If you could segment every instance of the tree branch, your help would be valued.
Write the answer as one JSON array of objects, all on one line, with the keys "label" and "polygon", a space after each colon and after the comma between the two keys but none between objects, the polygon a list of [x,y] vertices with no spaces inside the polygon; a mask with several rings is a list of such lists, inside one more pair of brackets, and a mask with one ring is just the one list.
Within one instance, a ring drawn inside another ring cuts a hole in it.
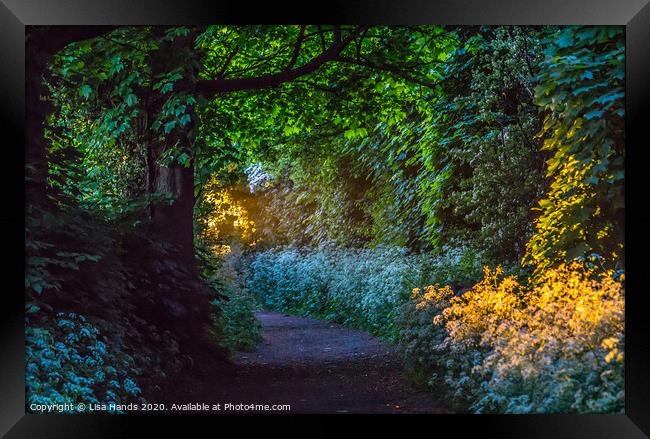
[{"label": "tree branch", "polygon": [[127,47],[145,54],[148,52],[146,51],[141,49],[132,44],[119,41],[118,41],[103,34],[98,36],[106,41],[114,43],[123,46],[123,47]]},{"label": "tree branch", "polygon": [[229,54],[225,61],[224,61],[223,65],[217,75],[218,78],[223,78],[234,57],[236,56],[239,51],[240,47],[238,44]]},{"label": "tree branch", "polygon": [[274,74],[256,77],[229,79],[200,80],[197,85],[197,90],[200,94],[210,97],[218,93],[222,93],[245,90],[251,90],[276,87],[284,83],[318,70],[321,66],[327,62],[336,60],[339,55],[346,46],[358,35],[359,29],[355,30],[345,37],[342,37],[340,27],[337,26],[334,30],[334,42],[328,49],[307,63],[297,67]]},{"label": "tree branch", "polygon": [[290,70],[295,64],[298,58],[301,48],[305,33],[306,26],[302,25],[300,28],[299,34],[297,38],[295,43],[293,52],[292,57],[288,64],[285,68],[285,71]]},{"label": "tree branch", "polygon": [[326,43],[325,41],[323,32],[320,25],[317,26],[317,27],[320,39],[321,47],[322,51],[325,51],[326,49]]}]

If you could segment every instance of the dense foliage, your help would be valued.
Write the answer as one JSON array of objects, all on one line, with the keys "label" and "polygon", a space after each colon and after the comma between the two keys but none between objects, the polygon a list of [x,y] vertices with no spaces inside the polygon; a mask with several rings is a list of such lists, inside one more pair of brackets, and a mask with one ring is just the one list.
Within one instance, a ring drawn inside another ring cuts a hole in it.
[{"label": "dense foliage", "polygon": [[558,34],[552,34],[553,41],[548,45],[536,90],[536,101],[547,113],[541,135],[547,135],[543,147],[554,155],[547,161],[547,175],[553,178],[548,194],[540,202],[541,216],[535,221],[536,233],[528,244],[527,261],[543,270],[564,260],[569,260],[594,252],[601,255],[613,264],[623,263],[624,207],[624,53],[623,29],[616,27],[565,28]]},{"label": "dense foliage", "polygon": [[258,303],[255,297],[246,287],[245,279],[248,271],[245,262],[245,258],[241,258],[241,251],[236,248],[230,248],[228,257],[214,257],[212,252],[207,251],[201,253],[204,260],[203,275],[207,282],[216,290],[220,292],[219,297],[213,298],[214,311],[212,318],[212,325],[208,331],[215,343],[231,352],[253,350],[261,340],[261,324],[253,315],[253,311],[258,309]]},{"label": "dense foliage", "polygon": [[388,95],[399,92],[403,102],[397,115],[383,118],[362,136],[344,136],[314,145],[307,139],[300,150],[288,149],[272,163],[266,157],[262,165],[256,164],[253,180],[257,191],[264,197],[263,213],[256,218],[261,234],[265,229],[275,230],[274,243],[318,244],[334,242],[346,246],[387,244],[407,247],[416,251],[439,249],[443,245],[471,247],[500,262],[512,262],[523,256],[526,243],[533,233],[531,209],[544,192],[541,142],[534,138],[541,125],[541,112],[533,103],[533,67],[541,60],[541,52],[533,31],[519,28],[487,28],[461,31],[446,48],[440,66],[435,67],[437,79],[434,89],[418,89],[419,97],[402,83],[388,80],[385,88]]},{"label": "dense foliage", "polygon": [[[26,295],[28,363],[34,365],[27,368],[28,389],[35,391],[34,396],[53,401],[70,394],[68,387],[76,382],[73,377],[92,381],[73,393],[85,402],[120,403],[111,393],[120,390],[109,388],[112,380],[96,379],[94,374],[107,373],[103,368],[112,368],[114,374],[129,376],[145,394],[154,394],[168,385],[167,379],[191,365],[192,352],[204,348],[199,338],[209,321],[209,300],[217,296],[175,261],[175,252],[170,245],[155,239],[144,229],[132,226],[128,220],[123,223],[107,223],[87,212],[77,210],[29,215],[27,224]],[[64,321],[62,313],[76,317]],[[95,368],[82,368],[85,361]],[[47,385],[38,379],[47,376]],[[42,373],[52,373],[55,378]]]},{"label": "dense foliage", "polygon": [[539,140],[534,139],[541,122],[539,109],[533,104],[534,77],[541,57],[540,42],[531,28],[483,28],[476,32],[466,33],[464,43],[450,58],[442,84],[443,93],[437,98],[427,121],[432,138],[421,153],[424,169],[421,179],[422,206],[427,216],[427,236],[435,242],[450,243],[464,243],[485,252],[492,262],[515,262],[524,254],[526,242],[533,232],[531,208],[544,191],[542,176],[543,166]]},{"label": "dense foliage", "polygon": [[123,402],[155,398],[182,373],[193,373],[199,355],[221,359],[234,351],[254,349],[262,334],[253,312],[261,307],[329,319],[368,331],[400,345],[408,369],[416,380],[447,394],[460,409],[483,412],[618,411],[622,409],[624,258],[624,43],[622,27],[570,26],[214,26],[30,29],[28,33],[27,227],[26,232],[27,385],[29,401]]},{"label": "dense foliage", "polygon": [[58,313],[54,325],[47,325],[54,329],[28,327],[26,331],[26,379],[27,401],[29,405],[73,404],[73,410],[77,409],[79,403],[117,405],[144,401],[139,395],[141,390],[132,378],[124,372],[136,373],[128,363],[123,363],[112,353],[107,352],[107,344],[97,339],[99,331],[87,322],[85,318],[72,313],[67,314]]},{"label": "dense foliage", "polygon": [[624,341],[624,300],[623,279],[614,279],[611,271],[595,276],[595,269],[576,262],[546,271],[534,288],[523,285],[513,276],[504,277],[502,268],[485,269],[485,277],[464,294],[456,295],[450,287],[429,286],[424,289],[414,289],[411,302],[405,306],[401,341],[407,364],[438,391],[445,390],[461,409],[470,409],[477,412],[546,413],[622,412],[624,408]]},{"label": "dense foliage", "polygon": [[445,251],[444,256],[420,255],[409,255],[405,249],[390,247],[382,247],[375,249],[304,249],[270,250],[256,254],[251,264],[251,274],[247,282],[270,309],[319,317],[367,330],[372,333],[396,341],[398,328],[396,321],[401,305],[407,302],[411,288],[429,282],[442,282],[467,285],[480,274],[480,266],[470,253],[459,250]]}]

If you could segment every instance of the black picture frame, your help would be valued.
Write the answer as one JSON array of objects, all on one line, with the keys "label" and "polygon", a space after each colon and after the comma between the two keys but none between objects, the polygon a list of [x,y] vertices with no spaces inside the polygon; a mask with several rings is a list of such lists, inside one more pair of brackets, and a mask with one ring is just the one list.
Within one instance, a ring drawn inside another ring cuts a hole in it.
[{"label": "black picture frame", "polygon": [[[23,296],[24,250],[24,119],[25,25],[110,25],[235,23],[248,24],[324,23],[401,24],[587,24],[624,25],[626,29],[626,226],[626,409],[624,415],[435,415],[362,418],[364,426],[378,428],[414,422],[430,433],[449,431],[462,435],[471,429],[487,436],[529,438],[546,437],[635,438],[650,436],[650,328],[645,297],[650,280],[643,255],[647,245],[647,232],[643,227],[650,223],[645,203],[649,188],[644,173],[650,155],[643,122],[648,121],[650,62],[650,6],[647,0],[518,0],[352,1],[314,2],[300,6],[270,2],[260,5],[231,1],[177,0],[0,0],[0,105],[4,127],[2,134],[2,188],[7,188],[0,212],[0,229],[5,236],[2,241],[5,254],[2,298],[4,302],[0,348],[0,432],[8,437],[131,437],[137,434],[133,429],[140,428],[144,434],[153,425],[188,435],[189,428],[223,426],[223,414],[217,424],[212,416],[198,415],[188,422],[178,415],[164,417],[144,415],[37,415],[25,413]],[[235,415],[234,422],[242,432],[255,424]],[[337,428],[328,420],[307,427],[313,429],[317,425],[320,432]],[[263,427],[287,420],[283,415],[264,418]]]}]

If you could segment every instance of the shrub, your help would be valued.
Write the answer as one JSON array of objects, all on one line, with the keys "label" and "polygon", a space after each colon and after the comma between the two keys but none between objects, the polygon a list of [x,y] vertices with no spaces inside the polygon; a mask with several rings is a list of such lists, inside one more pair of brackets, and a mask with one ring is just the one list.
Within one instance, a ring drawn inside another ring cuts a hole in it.
[{"label": "shrub", "polygon": [[213,309],[212,324],[209,331],[214,341],[220,346],[231,352],[236,351],[252,351],[261,340],[261,324],[255,317],[256,299],[245,287],[245,266],[241,252],[237,245],[232,245],[230,253],[218,256],[203,250],[199,252],[203,263],[203,276],[217,293],[211,302]]},{"label": "shrub", "polygon": [[[77,326],[95,328],[102,336],[98,340],[105,345],[108,354],[104,361],[120,376],[131,376],[148,400],[173,383],[168,380],[193,363],[192,357],[198,350],[205,323],[209,322],[207,289],[195,274],[174,262],[174,249],[151,234],[143,224],[136,226],[116,220],[109,222],[81,209],[71,209],[31,215],[27,219],[26,242],[26,271],[25,275],[27,319],[26,323],[27,333],[33,342],[50,346],[43,352],[33,344],[33,364],[39,367],[39,358],[50,358],[50,373],[59,374],[56,381],[51,381],[49,375],[34,371],[31,384],[27,388],[27,398],[52,398],[69,395],[68,388],[76,385],[75,376],[86,377],[86,371],[65,356],[74,350],[81,356],[88,355],[93,339],[80,340],[78,345],[66,346],[58,323],[61,312],[82,317]],[[85,396],[106,400],[103,393],[95,391]],[[69,368],[75,374],[69,374],[60,368]]]},{"label": "shrub", "polygon": [[374,249],[347,249],[335,248],[271,250],[255,254],[251,264],[247,284],[255,287],[255,293],[268,308],[276,310],[327,319],[365,330],[390,340],[396,340],[398,333],[397,319],[401,305],[407,302],[412,288],[427,282],[453,282],[457,285],[463,285],[475,277],[480,265],[475,254],[463,249],[448,249],[443,255],[409,254],[406,249],[395,247],[378,247]]},{"label": "shrub", "polygon": [[436,352],[437,348],[443,341],[447,334],[443,327],[432,324],[433,318],[449,305],[449,300],[454,294],[449,285],[441,289],[437,284],[433,286],[426,286],[423,291],[419,288],[413,288],[411,299],[402,306],[397,322],[400,328],[399,339],[399,348],[403,356],[406,370],[416,382],[428,384],[432,376],[435,377],[438,370],[445,370],[446,366],[441,353],[440,355]]},{"label": "shrub", "polygon": [[261,333],[261,324],[255,317],[253,313],[253,308],[251,304],[253,300],[246,290],[236,290],[226,293],[226,301],[215,301],[214,304],[220,306],[221,311],[214,324],[216,329],[214,333],[217,337],[219,345],[231,351],[253,351],[262,338]]},{"label": "shrub", "polygon": [[[537,413],[562,412],[621,412],[624,407],[624,313],[624,292],[622,280],[615,280],[611,271],[598,275],[592,267],[576,261],[545,272],[540,282],[532,286],[521,285],[514,276],[504,276],[501,267],[493,271],[486,268],[484,279],[462,295],[454,295],[449,288],[427,287],[425,295],[415,290],[413,304],[408,305],[405,315],[410,316],[402,330],[403,348],[408,363],[415,367],[425,366],[431,373],[430,385],[445,388],[458,404],[478,412]],[[423,322],[433,317],[431,322],[429,329]]]},{"label": "shrub", "polygon": [[143,402],[142,393],[133,376],[133,365],[123,359],[119,359],[96,328],[82,316],[72,313],[58,313],[54,324],[47,328],[28,327],[26,331],[26,383],[27,405],[34,404],[71,404],[75,406],[80,403],[93,404],[127,404],[131,402]]}]

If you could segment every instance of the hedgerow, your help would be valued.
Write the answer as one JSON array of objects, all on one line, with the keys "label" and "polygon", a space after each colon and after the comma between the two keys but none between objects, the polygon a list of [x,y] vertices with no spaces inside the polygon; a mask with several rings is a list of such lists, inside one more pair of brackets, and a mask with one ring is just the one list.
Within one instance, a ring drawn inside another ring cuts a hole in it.
[{"label": "hedgerow", "polygon": [[458,295],[449,287],[429,286],[424,289],[414,289],[411,300],[404,308],[401,323],[400,341],[406,364],[438,391],[446,392],[458,409],[477,412],[522,413],[549,413],[622,412],[624,408],[624,276],[617,276],[611,271],[599,273],[585,263],[575,261],[545,272],[540,282],[532,286],[520,283],[515,276],[503,276],[503,268],[485,269],[484,278],[465,293]]},{"label": "hedgerow", "polygon": [[[578,261],[548,270],[541,281],[528,285],[526,275],[515,268],[484,269],[481,280],[478,255],[457,249],[443,255],[409,254],[403,249],[382,247],[375,249],[301,249],[270,250],[253,255],[248,283],[268,308],[280,311],[323,318],[368,331],[397,343],[407,370],[415,380],[445,394],[456,410],[482,413],[619,412],[623,409],[623,365],[624,361],[623,322],[624,291],[620,273],[597,271],[593,265]],[[423,289],[412,286],[431,284]]]},{"label": "hedgerow", "polygon": [[247,283],[267,308],[323,318],[365,330],[394,341],[398,334],[397,319],[400,306],[408,301],[409,293],[415,286],[434,281],[468,285],[480,275],[480,264],[473,253],[460,249],[450,249],[441,255],[419,254],[409,254],[406,249],[394,247],[379,247],[375,249],[329,249],[325,248],[309,250],[301,249],[270,250],[254,254]]}]

